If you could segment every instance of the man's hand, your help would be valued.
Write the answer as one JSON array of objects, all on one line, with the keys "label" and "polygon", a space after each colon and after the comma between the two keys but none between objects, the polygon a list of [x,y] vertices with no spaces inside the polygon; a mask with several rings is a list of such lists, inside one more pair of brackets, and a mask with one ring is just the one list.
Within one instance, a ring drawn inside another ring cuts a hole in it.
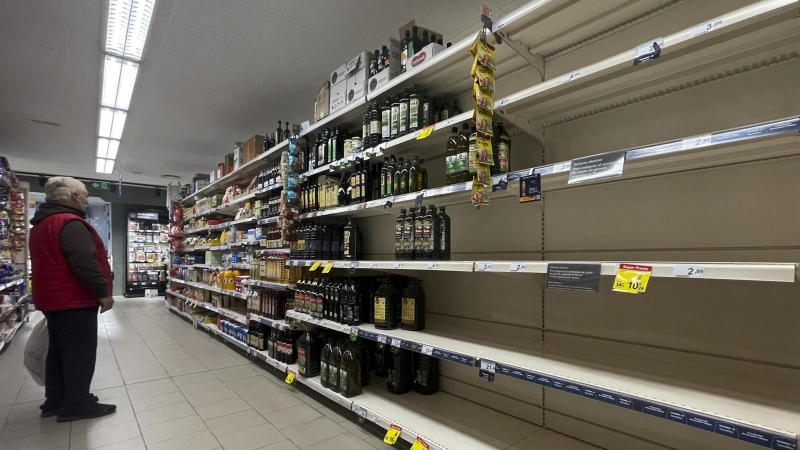
[{"label": "man's hand", "polygon": [[112,309],[114,302],[113,298],[111,296],[99,299],[99,302],[101,306],[100,313],[104,313],[109,310]]}]

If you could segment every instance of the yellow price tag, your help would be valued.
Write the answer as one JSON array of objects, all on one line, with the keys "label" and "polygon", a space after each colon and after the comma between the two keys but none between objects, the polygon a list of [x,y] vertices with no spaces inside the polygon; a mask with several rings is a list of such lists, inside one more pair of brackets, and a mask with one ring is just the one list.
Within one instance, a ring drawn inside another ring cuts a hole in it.
[{"label": "yellow price tag", "polygon": [[416,138],[418,140],[427,138],[432,132],[434,130],[435,126],[436,125],[431,125],[426,127],[421,130]]},{"label": "yellow price tag", "polygon": [[334,261],[329,261],[324,267],[322,271],[322,273],[329,273],[334,266],[335,265]]},{"label": "yellow price tag", "polygon": [[429,449],[429,445],[420,438],[418,437],[415,441],[410,450],[427,450]]},{"label": "yellow price tag", "polygon": [[292,384],[296,376],[294,372],[290,371],[289,371],[285,380],[286,383],[288,384]]},{"label": "yellow price tag", "polygon": [[322,263],[322,261],[315,261],[310,268],[309,271],[315,271]]},{"label": "yellow price tag", "polygon": [[647,285],[652,272],[652,266],[647,266],[635,264],[620,264],[619,268],[616,274],[613,287],[613,291],[635,294],[646,292]]},{"label": "yellow price tag", "polygon": [[398,440],[402,430],[399,426],[391,425],[386,434],[384,438],[384,442],[393,446]]}]

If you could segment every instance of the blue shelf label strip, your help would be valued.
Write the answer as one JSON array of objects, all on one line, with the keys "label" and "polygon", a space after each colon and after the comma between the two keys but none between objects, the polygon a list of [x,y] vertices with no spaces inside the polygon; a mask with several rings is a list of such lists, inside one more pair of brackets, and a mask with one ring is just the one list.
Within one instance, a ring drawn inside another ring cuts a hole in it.
[{"label": "blue shelf label strip", "polygon": [[[434,347],[431,353],[432,357],[449,361],[468,366],[475,366],[475,357]],[[362,338],[370,340],[377,341],[379,336],[385,336],[387,345],[390,345],[392,337],[354,327],[351,330],[351,332]],[[400,348],[419,353],[422,353],[423,344],[418,343],[411,341],[401,340]]]},{"label": "blue shelf label strip", "polygon": [[583,397],[592,399],[627,409],[690,426],[706,431],[775,450],[798,450],[797,437],[789,437],[738,423],[734,423],[667,405],[589,386],[570,381],[564,380],[495,362],[495,372],[504,375]]}]

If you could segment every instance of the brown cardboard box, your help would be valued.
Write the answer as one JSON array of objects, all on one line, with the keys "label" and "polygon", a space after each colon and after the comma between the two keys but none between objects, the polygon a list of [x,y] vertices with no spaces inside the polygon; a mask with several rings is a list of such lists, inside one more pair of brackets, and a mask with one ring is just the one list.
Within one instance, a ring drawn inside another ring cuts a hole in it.
[{"label": "brown cardboard box", "polygon": [[260,135],[255,135],[243,143],[244,153],[244,163],[254,160],[259,155],[263,153],[265,137]]}]

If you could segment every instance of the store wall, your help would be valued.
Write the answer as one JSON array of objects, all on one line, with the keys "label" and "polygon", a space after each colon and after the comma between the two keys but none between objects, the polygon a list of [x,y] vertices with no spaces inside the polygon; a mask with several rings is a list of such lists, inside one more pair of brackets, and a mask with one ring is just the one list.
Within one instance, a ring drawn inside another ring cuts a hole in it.
[{"label": "store wall", "polygon": [[[113,271],[115,275],[114,284],[114,295],[122,295],[124,290],[125,263],[126,259],[127,210],[131,210],[158,207],[166,207],[166,193],[162,187],[159,198],[155,196],[155,188],[149,188],[129,186],[123,186],[121,192],[112,193],[106,190],[93,188],[88,186],[89,196],[98,197],[111,203],[111,217],[112,251],[114,263]],[[44,187],[39,186],[38,177],[21,176],[20,180],[30,182],[31,192],[44,192]]]}]

